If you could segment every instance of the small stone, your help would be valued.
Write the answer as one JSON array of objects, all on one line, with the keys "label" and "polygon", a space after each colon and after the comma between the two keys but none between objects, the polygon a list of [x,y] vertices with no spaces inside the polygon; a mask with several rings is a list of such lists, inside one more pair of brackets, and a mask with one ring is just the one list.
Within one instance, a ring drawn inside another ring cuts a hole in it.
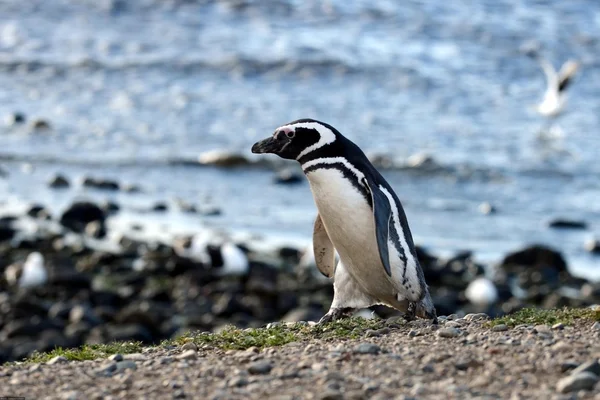
[{"label": "small stone", "polygon": [[268,323],[266,326],[267,329],[276,328],[281,326],[282,325],[281,322],[270,322],[272,323]]},{"label": "small stone", "polygon": [[552,327],[553,330],[560,330],[564,329],[564,324],[560,323],[556,323],[558,324],[554,324]]},{"label": "small stone", "polygon": [[96,370],[96,374],[100,375],[101,376],[111,376],[113,372],[117,371],[117,364],[114,362],[109,362],[109,363],[102,366]]},{"label": "small stone", "polygon": [[415,337],[420,335],[420,332],[417,330],[411,329],[408,334],[409,337]]},{"label": "small stone", "polygon": [[551,334],[551,330],[549,326],[547,325],[536,325],[534,328],[534,329],[537,333],[546,334]]},{"label": "small stone", "polygon": [[503,324],[497,324],[499,325],[495,325],[492,329],[493,332],[501,332],[508,331],[509,329],[507,325]]},{"label": "small stone", "polygon": [[589,372],[592,373],[597,376],[600,376],[600,364],[596,361],[592,361],[582,364],[574,369],[571,373],[571,375],[575,375],[579,373],[585,372]]},{"label": "small stone", "polygon": [[41,131],[50,129],[50,123],[42,119],[38,119],[34,121],[33,120],[32,127],[35,130]]},{"label": "small stone", "polygon": [[189,349],[178,355],[175,358],[179,360],[190,360],[195,359],[197,358],[197,354],[196,350],[190,349]]},{"label": "small stone", "polygon": [[487,314],[483,313],[473,313],[465,315],[464,320],[471,322],[476,321],[486,320],[490,318],[489,317]]},{"label": "small stone", "polygon": [[188,350],[198,351],[198,346],[193,342],[187,342],[180,348],[185,351]]},{"label": "small stone", "polygon": [[344,397],[343,397],[342,393],[336,390],[327,390],[321,395],[319,399],[322,400],[343,400]]},{"label": "small stone", "polygon": [[600,331],[600,322],[596,321],[592,326],[592,330],[599,331]]},{"label": "small stone", "polygon": [[118,362],[123,360],[123,356],[122,355],[117,353],[118,354],[114,354],[108,357],[109,360],[113,361]]},{"label": "small stone", "polygon": [[381,352],[381,348],[378,346],[374,344],[370,343],[362,343],[355,347],[354,352],[360,354],[377,354]]},{"label": "small stone", "polygon": [[125,360],[116,363],[116,371],[118,372],[128,370],[126,369],[136,370],[137,368],[135,361],[129,360]]},{"label": "small stone", "polygon": [[34,364],[27,370],[30,372],[39,372],[41,369],[41,365],[39,364]]},{"label": "small stone", "polygon": [[459,329],[455,328],[442,328],[437,331],[437,335],[442,338],[455,338],[459,336],[460,336],[461,332]]},{"label": "small stone", "polygon": [[444,326],[447,328],[458,328],[462,326],[459,322],[455,321],[449,321],[444,324]]},{"label": "small stone", "polygon": [[575,392],[581,390],[590,390],[594,388],[599,379],[598,376],[590,372],[583,372],[576,374],[560,379],[557,385],[557,390],[561,393],[566,393]]},{"label": "small stone", "polygon": [[24,123],[26,119],[25,114],[24,114],[20,112],[14,112],[9,114],[4,117],[4,121],[6,125],[10,126]]},{"label": "small stone", "polygon": [[575,362],[569,361],[568,361],[560,364],[560,368],[562,373],[573,370],[579,366],[580,364]]},{"label": "small stone", "polygon": [[148,359],[148,356],[141,353],[131,353],[123,356],[123,357],[126,360],[139,361],[144,361]]},{"label": "small stone", "polygon": [[558,218],[551,221],[547,225],[551,228],[564,229],[587,229],[587,225],[585,221],[571,220]]},{"label": "small stone", "polygon": [[60,189],[61,188],[67,188],[70,186],[70,182],[65,177],[61,175],[57,175],[52,179],[50,180],[49,184],[48,184],[50,188]]},{"label": "small stone", "polygon": [[260,360],[262,361],[257,361],[249,365],[248,370],[249,374],[267,374],[271,371],[273,366],[272,365],[270,361],[264,360]]},{"label": "small stone", "polygon": [[232,387],[240,387],[244,386],[248,384],[248,380],[245,377],[241,376],[237,376],[232,378],[231,378],[228,383],[229,386]]},{"label": "small stone", "polygon": [[62,356],[57,356],[53,358],[46,363],[48,365],[52,365],[56,364],[63,363],[67,362],[68,360],[66,357]]},{"label": "small stone", "polygon": [[159,212],[163,212],[168,211],[168,207],[166,203],[161,202],[157,202],[152,208],[152,211]]}]

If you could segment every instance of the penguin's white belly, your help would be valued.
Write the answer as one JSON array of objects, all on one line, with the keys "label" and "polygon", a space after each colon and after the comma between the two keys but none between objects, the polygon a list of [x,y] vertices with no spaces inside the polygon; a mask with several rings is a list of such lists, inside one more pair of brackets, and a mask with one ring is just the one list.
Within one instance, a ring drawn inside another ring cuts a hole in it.
[{"label": "penguin's white belly", "polygon": [[311,171],[307,175],[319,213],[329,236],[340,257],[342,262],[350,274],[365,291],[366,293],[383,302],[388,302],[396,296],[397,291],[389,280],[381,263],[376,239],[373,213],[365,198],[339,170],[331,168]]}]

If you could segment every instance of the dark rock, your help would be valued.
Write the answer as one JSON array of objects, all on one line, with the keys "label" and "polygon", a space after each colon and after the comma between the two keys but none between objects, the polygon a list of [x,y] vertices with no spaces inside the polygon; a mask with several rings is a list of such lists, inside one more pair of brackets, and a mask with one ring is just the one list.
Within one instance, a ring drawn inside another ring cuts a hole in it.
[{"label": "dark rock", "polygon": [[168,206],[166,203],[162,202],[158,202],[152,207],[152,211],[159,212],[163,212],[168,211]]},{"label": "dark rock", "polygon": [[73,340],[73,338],[65,336],[62,331],[56,330],[46,330],[41,333],[38,338],[36,342],[37,350],[41,352],[46,352],[51,351],[57,348],[66,348],[73,347],[77,346],[81,344],[78,340]]},{"label": "dark rock", "polygon": [[590,372],[598,376],[600,376],[600,363],[596,360],[594,361],[587,362],[577,367],[573,370],[571,374],[574,375],[583,372]]},{"label": "dark rock", "polygon": [[52,218],[50,213],[44,206],[40,205],[32,205],[27,212],[27,215],[31,216],[31,217],[44,220],[48,220]]},{"label": "dark rock", "polygon": [[123,192],[132,193],[138,193],[142,192],[142,191],[141,187],[135,184],[123,184],[122,186],[121,184],[121,189]]},{"label": "dark rock", "polygon": [[48,312],[48,317],[51,319],[55,319],[68,320],[73,305],[68,303],[62,302],[55,302],[50,308]]},{"label": "dark rock", "polygon": [[248,372],[251,374],[267,374],[272,370],[273,366],[271,362],[266,360],[262,360],[251,363],[248,368]]},{"label": "dark rock", "polygon": [[71,185],[67,178],[61,175],[56,175],[56,176],[52,178],[48,184],[50,188],[60,189],[63,188],[67,188]]},{"label": "dark rock", "polygon": [[84,177],[82,184],[84,187],[88,187],[97,189],[102,190],[109,190],[114,191],[119,190],[119,186],[118,182],[107,179],[88,177]]},{"label": "dark rock", "polygon": [[102,238],[106,236],[106,229],[104,223],[100,221],[93,221],[89,223],[88,223],[85,228],[85,234],[88,236],[95,238]]},{"label": "dark rock", "polygon": [[370,343],[361,343],[355,347],[354,352],[360,354],[377,354],[381,352],[381,348],[377,345]]},{"label": "dark rock", "polygon": [[584,248],[589,252],[593,254],[600,255],[600,240],[595,239],[591,239],[587,241],[586,241],[584,245]]},{"label": "dark rock", "polygon": [[584,372],[568,376],[559,380],[557,386],[557,391],[561,393],[565,393],[576,392],[582,390],[592,390],[598,381],[599,380],[598,376],[590,372]]},{"label": "dark rock", "polygon": [[5,124],[10,126],[24,123],[26,121],[26,117],[24,113],[18,112],[14,112],[5,116],[4,120]]},{"label": "dark rock", "polygon": [[41,319],[38,317],[32,317],[24,320],[13,320],[8,322],[0,332],[0,337],[7,338],[11,338],[19,336],[23,336],[36,337],[42,331],[51,329],[62,330],[64,325],[58,321],[54,321],[47,319]]},{"label": "dark rock", "polygon": [[65,211],[61,217],[60,222],[62,225],[76,232],[83,233],[87,224],[94,221],[98,221],[103,224],[106,218],[105,212],[98,206],[90,202],[75,202]]},{"label": "dark rock", "polygon": [[114,214],[120,211],[120,207],[117,203],[110,201],[106,201],[102,203],[101,202],[100,208],[105,211],[105,212],[110,214]]},{"label": "dark rock", "polygon": [[500,265],[501,268],[508,272],[518,272],[523,270],[523,268],[536,269],[550,268],[562,273],[568,274],[567,265],[561,253],[548,247],[541,245],[534,245],[524,249],[508,254],[503,260]]},{"label": "dark rock", "polygon": [[285,169],[278,172],[274,178],[274,183],[279,184],[295,184],[302,183],[303,179],[302,175],[293,171],[289,169]]},{"label": "dark rock", "polygon": [[11,227],[9,223],[0,223],[0,242],[8,241],[12,239],[16,233],[16,230]]},{"label": "dark rock", "polygon": [[277,286],[278,272],[275,268],[263,263],[251,262],[246,283],[246,291],[250,293],[256,293],[265,295],[274,294],[277,292]]},{"label": "dark rock", "polygon": [[565,229],[587,229],[587,225],[584,221],[580,221],[563,219],[558,218],[551,221],[547,224],[550,228]]},{"label": "dark rock", "polygon": [[45,120],[41,119],[37,119],[32,122],[32,128],[37,131],[46,131],[51,129],[51,126],[49,122]]}]

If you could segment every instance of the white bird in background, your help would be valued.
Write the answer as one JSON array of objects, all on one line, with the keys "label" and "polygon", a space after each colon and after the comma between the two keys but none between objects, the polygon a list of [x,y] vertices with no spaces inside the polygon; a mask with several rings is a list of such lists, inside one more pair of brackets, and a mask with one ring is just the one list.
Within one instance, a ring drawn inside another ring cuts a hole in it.
[{"label": "white bird in background", "polygon": [[17,285],[22,288],[36,287],[45,284],[48,278],[48,274],[44,265],[44,257],[38,252],[31,252],[28,256],[23,264],[13,264],[6,269],[5,274],[6,280],[12,285]]},{"label": "white bird in background", "polygon": [[542,102],[536,106],[536,111],[540,114],[548,118],[553,118],[559,115],[564,109],[567,99],[565,91],[572,82],[573,78],[579,67],[579,64],[573,60],[566,61],[558,72],[550,62],[535,51],[530,51],[526,54],[538,61],[546,77],[547,87]]}]

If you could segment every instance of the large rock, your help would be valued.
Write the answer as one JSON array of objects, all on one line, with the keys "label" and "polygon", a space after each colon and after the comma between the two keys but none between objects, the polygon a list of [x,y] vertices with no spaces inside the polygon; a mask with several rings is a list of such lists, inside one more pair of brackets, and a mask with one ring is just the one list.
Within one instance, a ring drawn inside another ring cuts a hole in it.
[{"label": "large rock", "polygon": [[501,268],[508,272],[518,272],[526,268],[532,268],[539,269],[550,268],[561,272],[568,273],[567,264],[561,253],[548,247],[541,245],[534,245],[524,249],[508,254],[503,260],[500,265]]},{"label": "large rock", "polygon": [[76,232],[80,233],[84,232],[87,224],[97,221],[101,223],[103,227],[106,217],[106,213],[99,207],[95,204],[90,202],[75,202],[65,211],[61,217],[60,222],[62,225]]}]

